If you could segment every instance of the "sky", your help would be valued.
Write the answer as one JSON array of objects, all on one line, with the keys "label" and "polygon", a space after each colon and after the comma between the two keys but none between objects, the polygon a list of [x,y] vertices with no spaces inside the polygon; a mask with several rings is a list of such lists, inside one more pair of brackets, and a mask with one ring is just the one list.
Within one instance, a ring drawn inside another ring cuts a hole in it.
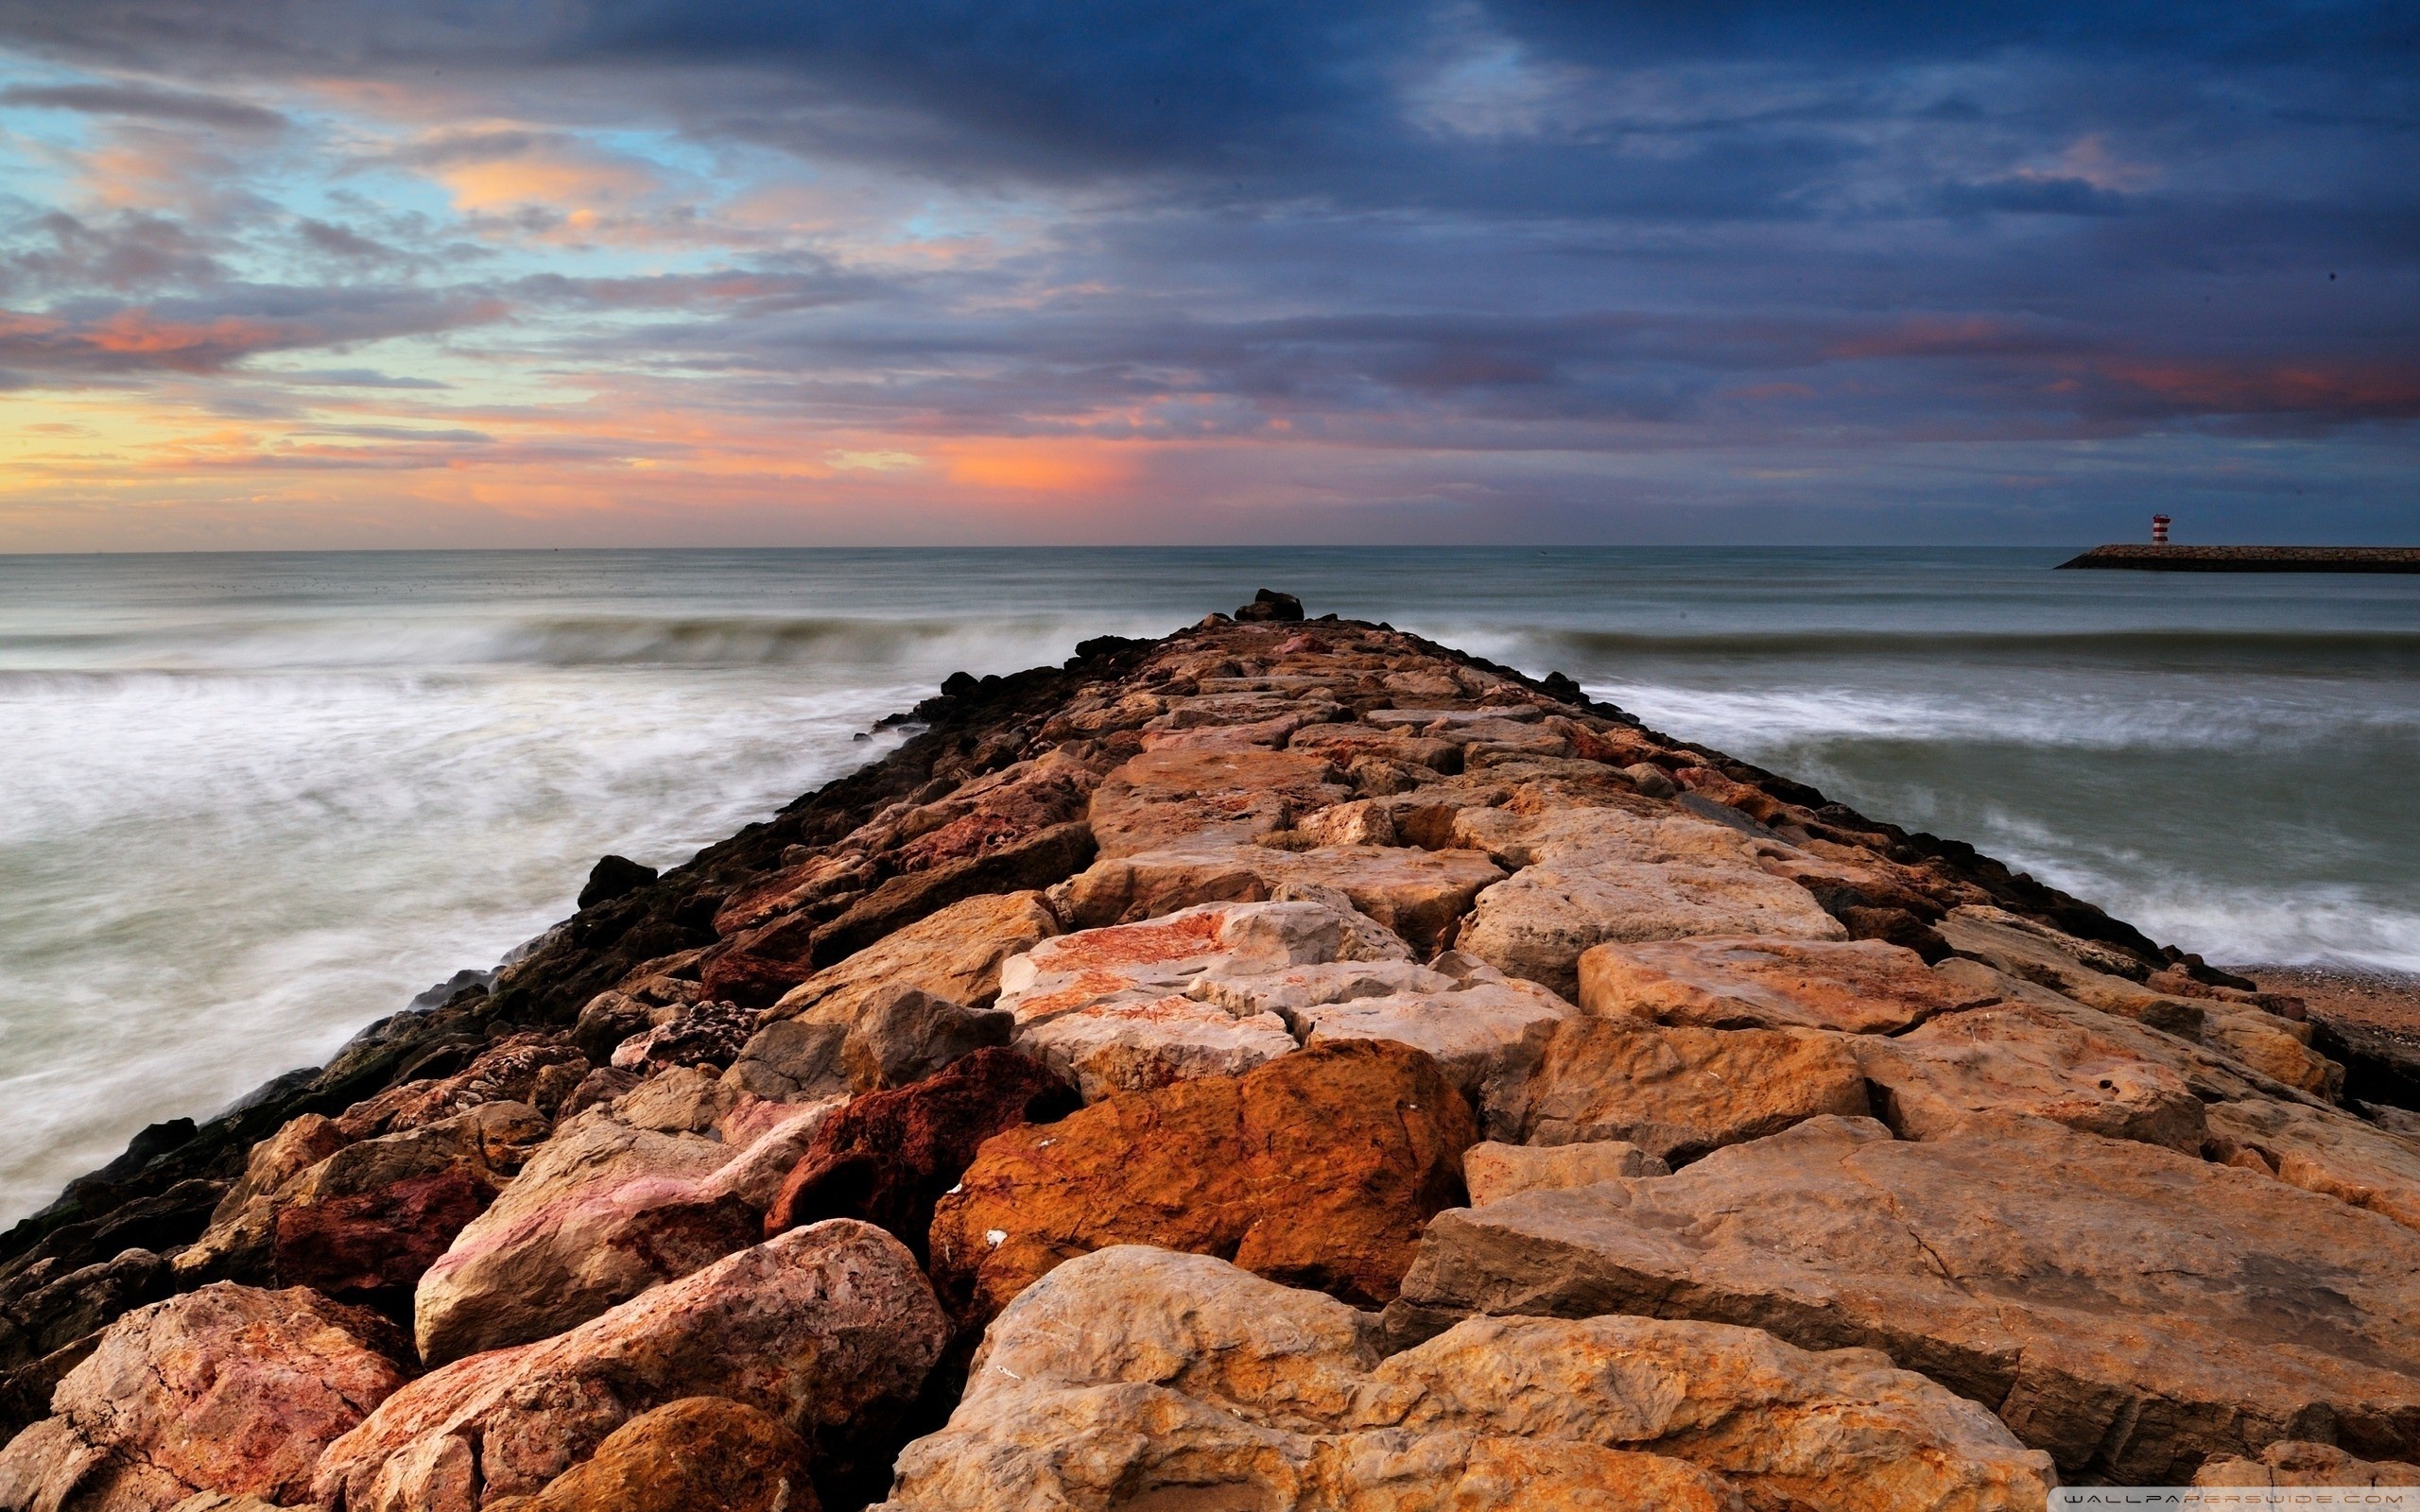
[{"label": "sky", "polygon": [[2155,508],[2188,541],[2420,542],[2420,4],[1582,4],[1553,0],[0,0],[0,551],[719,544],[1584,541],[2077,543],[2144,537]]}]

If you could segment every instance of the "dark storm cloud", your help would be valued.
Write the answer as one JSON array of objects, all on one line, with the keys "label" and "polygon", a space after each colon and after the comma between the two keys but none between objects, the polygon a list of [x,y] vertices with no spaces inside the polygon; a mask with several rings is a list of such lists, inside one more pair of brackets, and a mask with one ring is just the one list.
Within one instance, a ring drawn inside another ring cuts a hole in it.
[{"label": "dark storm cloud", "polygon": [[[0,46],[146,81],[14,90],[10,102],[202,125],[234,81],[357,79],[460,92],[462,125],[349,161],[356,179],[549,161],[600,130],[666,132],[711,154],[742,143],[977,204],[992,196],[1047,226],[994,267],[925,269],[735,244],[720,270],[603,278],[548,272],[415,294],[362,329],[450,331],[463,309],[594,313],[596,325],[546,352],[650,375],[713,375],[716,404],[909,435],[1348,438],[1390,446],[1572,452],[1748,443],[1812,452],[1900,441],[2065,442],[2146,437],[2342,437],[2409,448],[2420,387],[2420,7],[2402,3],[1843,5],[1459,0],[1396,5],[1267,0],[0,0]],[[162,215],[27,225],[0,264],[11,299],[66,299],[77,267],[117,304],[52,308],[0,346],[9,367],[115,373],[140,363],[214,371],[256,352],[354,341],[337,317],[247,313],[218,244]],[[281,221],[318,278],[432,282],[467,263],[441,235],[568,236],[562,206],[510,202],[420,232],[357,216]],[[96,348],[97,311],[171,289],[229,324],[221,343]],[[615,226],[703,235],[676,210],[639,210]]]}]

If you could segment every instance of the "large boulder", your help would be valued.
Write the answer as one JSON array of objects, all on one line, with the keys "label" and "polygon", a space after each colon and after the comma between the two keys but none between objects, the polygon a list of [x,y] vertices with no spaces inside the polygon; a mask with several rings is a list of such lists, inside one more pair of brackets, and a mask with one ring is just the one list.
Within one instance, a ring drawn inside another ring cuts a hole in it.
[{"label": "large boulder", "polygon": [[1569,1315],[1630,1313],[1758,1325],[1804,1348],[1873,1347],[1996,1411],[2022,1441],[2053,1453],[2065,1473],[2131,1484],[2178,1484],[2211,1453],[2252,1454],[2279,1438],[2327,1438],[2367,1457],[2406,1458],[2420,1436],[2420,1236],[2393,1223],[2253,1173],[2208,1163],[2151,1144],[2085,1135],[2039,1119],[1979,1113],[1932,1141],[1898,1142],[1875,1120],[1825,1117],[1714,1154],[1675,1175],[1530,1193],[1437,1217],[1403,1286],[1402,1314],[1439,1322],[1469,1313]]},{"label": "large boulder", "polygon": [[1564,1020],[1554,1030],[1534,1071],[1487,1113],[1491,1133],[1509,1140],[1547,1145],[1624,1140],[1667,1161],[1687,1161],[1721,1146],[1762,1137],[1813,1116],[1869,1112],[1865,1075],[1841,1037],[1806,1030],[1724,1030],[1662,1027],[1634,1020],[1580,1017]]},{"label": "large boulder", "polygon": [[595,1452],[616,1429],[654,1408],[690,1397],[717,1396],[763,1411],[807,1441],[819,1465],[839,1472],[871,1450],[914,1400],[945,1343],[947,1324],[912,1256],[892,1238],[869,1225],[838,1220],[786,1233],[644,1294],[567,1332],[538,1342],[459,1359],[411,1383],[320,1455],[312,1493],[337,1512],[464,1512],[508,1496],[535,1493]]},{"label": "large boulder", "polygon": [[807,1470],[806,1444],[780,1421],[760,1410],[718,1397],[685,1398],[640,1415],[609,1435],[590,1458],[560,1475],[533,1497],[510,1496],[486,1503],[491,1512],[816,1512],[818,1503]]},{"label": "large boulder", "polygon": [[1285,1056],[1240,1077],[1201,1079],[1094,1104],[1047,1127],[1014,1128],[993,1139],[937,1209],[931,1228],[935,1283],[965,1314],[985,1318],[1060,1263],[1111,1244],[1142,1243],[1227,1256],[1257,1273],[1371,1304],[1391,1298],[1428,1216],[1461,1197],[1460,1155],[1478,1136],[1468,1104],[1426,1054],[1387,1041],[1359,1040]]},{"label": "large boulder", "polygon": [[414,1300],[415,1336],[424,1360],[432,1365],[562,1332],[662,1282],[687,1275],[757,1241],[774,1185],[833,1107],[827,1104],[801,1109],[743,1151],[705,1135],[636,1127],[600,1108],[568,1120],[484,1213],[465,1227],[421,1279]]},{"label": "large boulder", "polygon": [[54,1416],[21,1434],[0,1454],[0,1507],[9,1512],[160,1512],[200,1491],[259,1495],[286,1505],[307,1494],[319,1454],[405,1383],[403,1339],[385,1319],[299,1288],[273,1292],[218,1283],[128,1314],[105,1332],[93,1354],[61,1380],[52,1402]]},{"label": "large boulder", "polygon": [[2032,1512],[2049,1486],[2048,1457],[2024,1451],[1989,1414],[1868,1349],[1807,1353],[1754,1330],[1639,1318],[1472,1320],[1416,1349],[1385,1358],[1372,1319],[1335,1300],[1268,1282],[1210,1257],[1120,1246],[1070,1262],[1023,1293],[988,1329],[964,1398],[943,1431],[908,1446],[887,1512],[954,1512],[1160,1504],[1247,1509],[1382,1506],[1403,1512],[1491,1512],[1558,1505],[1826,1512],[1905,1507]]},{"label": "large boulder", "polygon": [[1801,1027],[1863,1034],[1898,1034],[1939,1013],[1991,1001],[1991,994],[1972,990],[1929,971],[1916,952],[1876,940],[1839,941],[1752,936],[1713,936],[1595,946],[1578,957],[1579,1003],[1591,1015],[1647,1018],[1662,1023],[1720,1029]]}]

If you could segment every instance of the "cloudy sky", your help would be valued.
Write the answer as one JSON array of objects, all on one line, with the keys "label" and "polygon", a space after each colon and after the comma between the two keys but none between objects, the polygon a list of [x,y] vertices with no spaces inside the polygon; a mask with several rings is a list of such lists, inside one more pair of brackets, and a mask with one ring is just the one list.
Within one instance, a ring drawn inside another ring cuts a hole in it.
[{"label": "cloudy sky", "polygon": [[1045,541],[1863,541],[2062,542],[2137,537],[2153,507],[2177,514],[2183,540],[2389,541],[2420,533],[2420,4],[1626,5],[1528,0],[99,0],[0,2],[0,551],[255,546]]}]

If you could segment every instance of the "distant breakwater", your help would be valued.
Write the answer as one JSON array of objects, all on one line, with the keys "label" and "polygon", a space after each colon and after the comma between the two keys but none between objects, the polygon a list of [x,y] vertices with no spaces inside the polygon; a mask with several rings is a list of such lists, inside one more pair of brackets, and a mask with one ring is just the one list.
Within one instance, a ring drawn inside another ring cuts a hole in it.
[{"label": "distant breakwater", "polygon": [[2060,564],[2060,569],[2100,569],[2189,572],[2272,573],[2420,573],[2420,547],[2294,547],[2148,544],[2103,544]]}]

